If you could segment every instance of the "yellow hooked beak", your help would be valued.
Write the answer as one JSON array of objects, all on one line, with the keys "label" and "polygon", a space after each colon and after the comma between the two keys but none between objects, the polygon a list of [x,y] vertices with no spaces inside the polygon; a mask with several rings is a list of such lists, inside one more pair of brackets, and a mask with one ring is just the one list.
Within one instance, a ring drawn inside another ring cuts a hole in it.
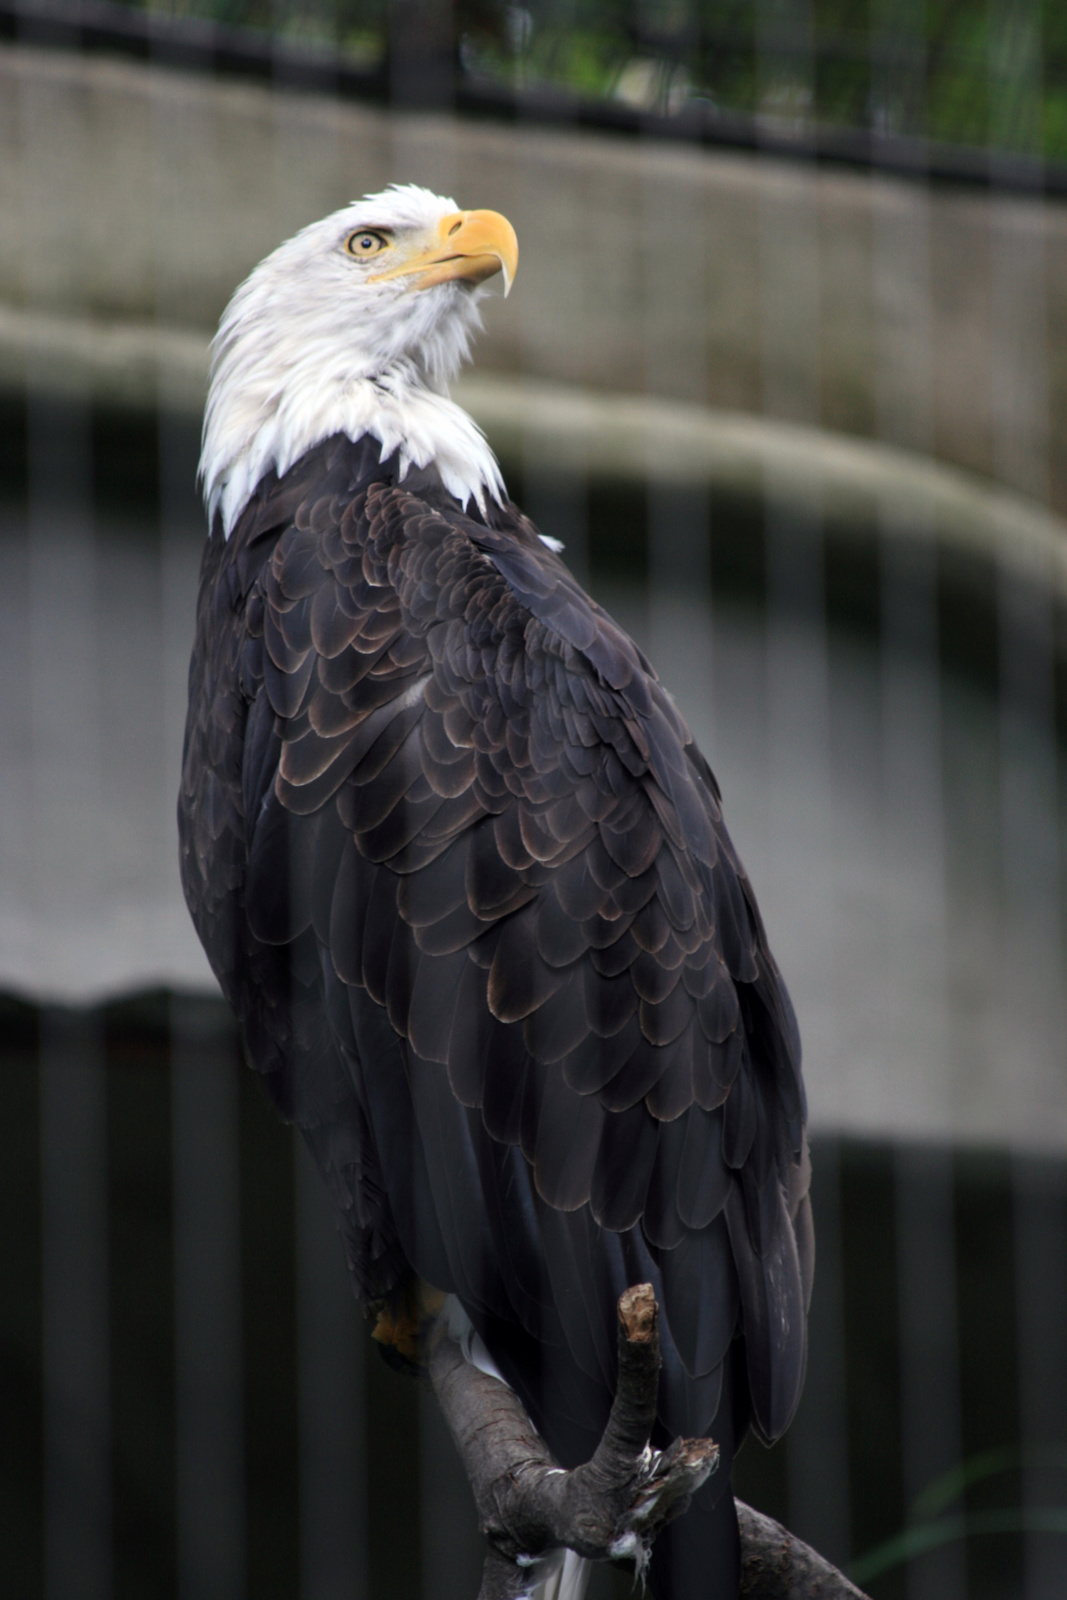
[{"label": "yellow hooked beak", "polygon": [[429,248],[400,264],[367,279],[372,283],[413,276],[412,290],[456,280],[480,283],[500,271],[503,275],[505,297],[509,292],[518,265],[518,242],[512,225],[499,213],[487,209],[454,213],[443,218],[437,228],[435,240]]}]

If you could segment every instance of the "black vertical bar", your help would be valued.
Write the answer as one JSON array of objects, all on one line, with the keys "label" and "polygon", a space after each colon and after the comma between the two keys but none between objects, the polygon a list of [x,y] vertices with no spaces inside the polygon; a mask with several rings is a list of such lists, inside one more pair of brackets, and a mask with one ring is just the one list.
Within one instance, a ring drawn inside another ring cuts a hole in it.
[{"label": "black vertical bar", "polygon": [[[979,1459],[988,1452],[1011,1453],[1020,1437],[1016,1307],[1011,1289],[1015,1281],[1015,1237],[1010,1157],[1001,1154],[957,1151],[954,1160],[958,1319],[960,1337],[962,1459]],[[994,1538],[969,1540],[967,1550],[968,1580],[971,1593],[1019,1595],[1023,1587],[1023,1534],[1006,1532]],[[1011,1481],[999,1475],[978,1478],[967,1486],[964,1499],[968,1514],[1000,1509],[1013,1491]]]},{"label": "black vertical bar", "polygon": [[[1022,1454],[1022,1497],[1025,1511],[1059,1507],[1067,1503],[1067,1169],[1062,1159],[1019,1158],[1013,1168],[1015,1286]],[[1067,1591],[1067,1542],[1060,1536],[1028,1529],[1024,1539],[1025,1600],[1060,1600]]]},{"label": "black vertical bar", "polygon": [[111,1310],[115,1600],[176,1600],[173,1299],[172,1198],[169,1049],[166,998],[142,996],[108,1006],[103,1022],[107,1059],[110,1306]]},{"label": "black vertical bar", "polygon": [[367,1450],[364,1384],[367,1332],[357,1309],[327,1188],[302,1139],[293,1141],[296,1160],[298,1390],[300,1458],[300,1600],[368,1600]]},{"label": "black vertical bar", "polygon": [[371,1345],[367,1352],[365,1397],[368,1447],[367,1495],[368,1503],[368,1556],[370,1568],[370,1593],[373,1597],[388,1596],[392,1600],[416,1600],[421,1595],[423,1536],[419,1499],[420,1452],[420,1404],[417,1380],[388,1367],[377,1346]]},{"label": "black vertical bar", "polygon": [[0,1520],[0,1550],[4,1555],[6,1583],[13,1597],[43,1594],[44,1414],[42,1400],[42,1195],[40,1116],[39,1009],[6,996],[0,1002],[0,1070],[3,1074],[5,1111],[0,1123],[0,1336]]},{"label": "black vertical bar", "polygon": [[808,1328],[808,1365],[802,1402],[786,1439],[788,1482],[789,1529],[840,1567],[850,1558],[849,1458],[845,1372],[843,1272],[840,1207],[839,1140],[825,1137],[814,1146],[812,1200],[815,1219],[817,1264]]},{"label": "black vertical bar", "polygon": [[245,1516],[237,1083],[231,1028],[221,1019],[219,1003],[175,997],[171,1007],[176,1388],[178,1600],[240,1600],[245,1592]]},{"label": "black vertical bar", "polygon": [[419,1385],[419,1454],[422,1543],[422,1600],[467,1600],[479,1591],[485,1546],[478,1528],[477,1512],[466,1475],[433,1393],[427,1385]]},{"label": "black vertical bar", "polygon": [[247,1523],[247,1590],[257,1600],[287,1600],[298,1591],[300,1581],[296,1251],[293,1130],[282,1125],[258,1073],[237,1066],[237,1051],[233,1057],[239,1112],[241,1176],[240,1187],[242,1321],[245,1407],[245,1456]]},{"label": "black vertical bar", "polygon": [[113,1586],[110,1345],[108,1295],[106,1085],[103,1049],[96,1015],[45,1007],[41,1016],[40,1056],[43,1350],[45,1518],[44,1533],[44,1600],[109,1600]]},{"label": "black vertical bar", "polygon": [[[902,1146],[895,1152],[898,1281],[899,1289],[902,1466],[906,1505],[910,1508],[930,1483],[959,1466],[961,1451],[952,1157],[947,1148]],[[963,1546],[954,1540],[911,1561],[906,1581],[909,1600],[963,1600],[968,1591]]]},{"label": "black vertical bar", "polygon": [[[902,1530],[905,1514],[899,1470],[901,1451],[897,1364],[899,1328],[895,1238],[894,1173],[891,1149],[857,1141],[842,1145],[840,1152],[840,1207],[844,1292],[846,1382],[850,1456],[854,1465],[851,1477],[851,1518],[854,1549],[860,1556]],[[900,1595],[902,1586],[889,1575],[883,1592],[888,1596]]]}]

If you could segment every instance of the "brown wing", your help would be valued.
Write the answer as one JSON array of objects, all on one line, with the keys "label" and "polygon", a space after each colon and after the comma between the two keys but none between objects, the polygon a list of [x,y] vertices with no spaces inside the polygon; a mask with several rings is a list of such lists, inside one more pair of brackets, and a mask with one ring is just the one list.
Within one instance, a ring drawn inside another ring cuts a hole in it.
[{"label": "brown wing", "polygon": [[188,836],[207,836],[202,870],[185,875],[199,926],[279,1101],[306,1129],[347,1219],[346,1239],[363,1294],[379,1292],[400,1258],[437,1286],[455,1293],[552,1438],[554,1410],[597,1427],[613,1385],[615,1298],[628,1281],[653,1280],[665,1315],[662,1419],[671,1432],[729,1434],[722,1383],[734,1341],[742,1336],[754,1417],[765,1437],[781,1433],[797,1401],[804,1363],[805,1278],[810,1274],[802,1095],[796,1027],[746,879],[723,826],[715,781],[645,659],[515,513],[492,528],[462,515],[431,479],[403,484],[346,441],[333,441],[259,496],[205,582],[237,619],[213,679],[198,686],[217,749],[186,760]]}]

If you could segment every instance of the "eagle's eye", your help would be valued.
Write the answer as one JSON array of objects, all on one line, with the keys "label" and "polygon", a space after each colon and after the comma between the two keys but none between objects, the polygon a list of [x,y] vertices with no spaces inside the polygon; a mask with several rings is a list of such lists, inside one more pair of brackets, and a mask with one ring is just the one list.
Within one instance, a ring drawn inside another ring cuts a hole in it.
[{"label": "eagle's eye", "polygon": [[349,253],[358,258],[369,258],[377,255],[389,247],[390,240],[380,231],[369,229],[360,229],[353,233],[346,242],[346,248]]}]

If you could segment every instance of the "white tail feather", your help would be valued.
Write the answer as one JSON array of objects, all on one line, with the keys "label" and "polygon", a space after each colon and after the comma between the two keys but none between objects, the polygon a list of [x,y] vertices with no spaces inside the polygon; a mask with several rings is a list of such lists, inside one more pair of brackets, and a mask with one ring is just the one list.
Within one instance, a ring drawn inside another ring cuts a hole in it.
[{"label": "white tail feather", "polygon": [[532,1590],[531,1600],[583,1600],[592,1571],[592,1562],[567,1549],[563,1554],[563,1559],[543,1582]]}]

